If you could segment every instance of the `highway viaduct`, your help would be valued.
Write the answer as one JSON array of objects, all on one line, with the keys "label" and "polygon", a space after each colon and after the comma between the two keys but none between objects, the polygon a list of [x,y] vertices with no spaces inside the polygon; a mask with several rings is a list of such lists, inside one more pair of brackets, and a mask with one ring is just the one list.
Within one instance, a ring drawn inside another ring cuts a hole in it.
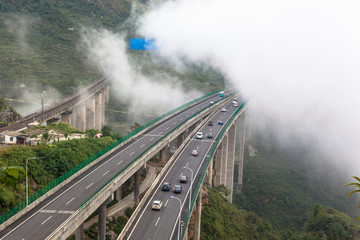
[{"label": "highway viaduct", "polygon": [[35,112],[6,127],[0,128],[0,132],[13,131],[19,131],[28,128],[33,122],[46,122],[49,126],[52,122],[59,121],[66,122],[75,128],[84,131],[87,129],[101,129],[105,122],[105,105],[109,99],[109,88],[110,80],[107,78],[101,78],[84,89],[58,103],[42,109]]},{"label": "highway viaduct", "polygon": [[[196,127],[213,112],[219,110],[229,98],[222,98],[215,95],[210,95],[174,111],[169,115],[164,116],[157,122],[131,136],[73,175],[35,201],[17,214],[1,224],[0,229],[0,239],[64,239],[77,230],[78,239],[81,239],[82,224],[90,214],[100,207],[100,232],[99,239],[105,239],[105,230],[106,202],[114,196],[114,192],[118,192],[122,184],[133,175],[135,179],[135,203],[138,203],[139,195],[139,173],[148,160],[160,151],[163,158],[168,158],[169,148],[169,143],[176,139],[179,146],[192,131]],[[66,197],[72,190],[75,197]],[[225,95],[229,96],[234,91],[227,91]],[[80,191],[77,187],[82,184],[84,188]],[[208,101],[215,101],[215,104],[210,105]],[[104,170],[106,165],[108,170]],[[215,174],[215,178],[220,174]],[[145,151],[140,148],[144,147]]]}]

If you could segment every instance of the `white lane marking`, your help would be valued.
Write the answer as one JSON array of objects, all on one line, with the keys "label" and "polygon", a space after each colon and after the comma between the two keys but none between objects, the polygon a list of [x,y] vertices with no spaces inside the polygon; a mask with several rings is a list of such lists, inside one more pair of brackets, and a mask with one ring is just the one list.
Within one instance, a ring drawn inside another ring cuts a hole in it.
[{"label": "white lane marking", "polygon": [[199,147],[198,145],[196,149],[199,149]]},{"label": "white lane marking", "polygon": [[139,147],[141,148],[145,146],[145,144],[143,144]]},{"label": "white lane marking", "polygon": [[169,200],[168,198],[165,204],[165,208],[166,207],[169,201]]},{"label": "white lane marking", "polygon": [[182,121],[184,119],[182,118],[179,120]]},{"label": "white lane marking", "polygon": [[[56,197],[45,205],[41,209],[30,216],[24,221],[14,228],[4,236],[0,240],[6,237],[16,230],[18,228],[28,221],[35,215],[45,208],[46,207],[51,204],[56,200],[62,196],[75,186],[87,178],[96,171],[103,166],[114,159],[121,154],[127,149],[131,146],[144,138],[144,137],[149,136],[155,136],[157,135],[147,134],[143,134],[141,138],[131,144],[127,147],[123,149],[115,155],[90,172],[69,187],[63,192]],[[160,125],[157,127],[152,131],[151,130],[152,133],[162,126],[163,125]],[[190,114],[185,115],[188,117],[189,115]],[[150,141],[154,139],[152,137],[152,139]],[[119,164],[121,161],[118,163]],[[130,236],[132,233],[131,231],[131,233]]]},{"label": "white lane marking", "polygon": [[183,172],[182,172],[179,177],[181,177],[183,174]]},{"label": "white lane marking", "polygon": [[46,219],[46,220],[41,223],[41,225],[45,224],[51,217],[52,219],[52,215],[50,216]]},{"label": "white lane marking", "polygon": [[158,217],[157,221],[156,221],[155,225],[156,227],[160,219],[160,217]]},{"label": "white lane marking", "polygon": [[118,162],[117,165],[121,164],[123,161],[124,160],[122,160]]},{"label": "white lane marking", "polygon": [[134,154],[134,150],[132,153],[131,152],[129,156],[133,155]]},{"label": "white lane marking", "polygon": [[219,117],[222,118],[222,116]]},{"label": "white lane marking", "polygon": [[72,214],[76,211],[69,211],[63,210],[59,210],[58,213],[63,214]]},{"label": "white lane marking", "polygon": [[212,131],[212,128],[210,128],[209,131]]},{"label": "white lane marking", "polygon": [[74,197],[68,201],[65,205],[67,205],[76,198]]},{"label": "white lane marking", "polygon": [[93,185],[94,183],[92,181],[92,183],[88,185],[85,189],[87,189]]},{"label": "white lane marking", "polygon": [[56,210],[42,210],[39,212],[44,213],[55,213],[58,211]]},{"label": "white lane marking", "polygon": [[161,132],[163,131],[159,132],[159,135],[163,133]]},{"label": "white lane marking", "polygon": [[186,167],[189,165],[189,162],[187,162]]},{"label": "white lane marking", "polygon": [[176,125],[177,123],[178,122],[174,122],[173,125]]},{"label": "white lane marking", "polygon": [[104,174],[103,172],[103,176],[105,176],[108,172],[109,174],[109,170],[107,170]]}]

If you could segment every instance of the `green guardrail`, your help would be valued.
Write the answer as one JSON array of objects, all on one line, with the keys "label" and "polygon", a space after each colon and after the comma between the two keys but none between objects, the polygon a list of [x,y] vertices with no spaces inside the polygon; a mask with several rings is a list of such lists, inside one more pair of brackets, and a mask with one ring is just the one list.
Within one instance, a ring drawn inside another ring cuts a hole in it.
[{"label": "green guardrail", "polygon": [[[201,97],[191,101],[158,117],[149,122],[137,129],[115,142],[79,164],[61,176],[45,186],[37,192],[33,194],[29,197],[29,205],[35,201],[39,198],[77,172],[89,164],[117,146],[140,132],[159,121],[170,115],[191,105],[219,92],[221,91],[215,91]],[[26,203],[26,199],[25,199],[14,207],[6,212],[0,216],[0,224],[3,223],[26,207],[27,207]],[[223,89],[225,90],[230,88],[230,87]]]},{"label": "green guardrail", "polygon": [[[171,131],[165,135],[156,142],[152,144],[149,148],[145,149],[141,154],[128,164],[121,170],[112,178],[107,182],[86,201],[79,207],[79,209],[83,208],[87,203],[91,201],[94,196],[96,195],[103,189],[118,176],[123,172],[130,166],[146,153],[146,152],[152,148],[161,141],[174,131],[184,124],[185,122],[199,114],[203,111],[213,105],[209,105],[201,111],[194,114],[178,125]],[[229,97],[233,95],[234,94],[229,94],[231,95],[226,96],[222,99],[220,99],[217,101],[215,102],[218,102]]]},{"label": "green guardrail", "polygon": [[[216,150],[221,138],[233,119],[234,119],[238,112],[243,108],[246,103],[245,101],[234,113],[224,126],[218,137],[210,154],[206,163],[205,170],[209,167],[208,166],[210,163],[215,151]],[[195,190],[194,196],[196,196],[198,193],[201,186],[201,184],[205,175],[206,171],[203,171],[202,176],[201,174],[200,180]],[[194,198],[193,197],[191,203],[190,207],[184,226],[186,226],[189,220],[190,214],[196,199]],[[183,239],[184,232],[184,228],[181,233],[181,238],[179,239]]]}]

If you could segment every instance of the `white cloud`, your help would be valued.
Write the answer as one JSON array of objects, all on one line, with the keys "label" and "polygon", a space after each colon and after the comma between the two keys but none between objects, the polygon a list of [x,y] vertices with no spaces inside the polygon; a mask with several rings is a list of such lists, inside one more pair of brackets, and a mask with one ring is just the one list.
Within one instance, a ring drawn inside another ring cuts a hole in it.
[{"label": "white cloud", "polygon": [[301,0],[254,0],[250,1],[238,0],[179,0],[169,1],[159,5],[141,18],[140,33],[149,38],[156,38],[162,55],[174,61],[184,57],[190,60],[206,62],[221,70],[250,101],[251,113],[264,116],[265,121],[270,118],[279,124],[283,134],[296,134],[310,140],[317,140],[321,149],[336,162],[350,167],[351,173],[356,175],[360,169],[357,163],[360,158],[360,107],[360,14],[360,3],[356,1],[320,0],[316,1]]}]

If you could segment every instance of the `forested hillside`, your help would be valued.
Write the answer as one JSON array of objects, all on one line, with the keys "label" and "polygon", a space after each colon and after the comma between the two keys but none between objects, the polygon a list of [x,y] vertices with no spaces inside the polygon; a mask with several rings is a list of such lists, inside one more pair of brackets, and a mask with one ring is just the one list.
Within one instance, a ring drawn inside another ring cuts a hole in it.
[{"label": "forested hillside", "polygon": [[[131,0],[111,1],[113,0],[77,1],[66,0],[62,1],[51,0],[33,1],[20,1],[0,0],[0,96],[10,98],[26,98],[26,93],[30,91],[40,92],[54,88],[62,95],[72,94],[81,85],[86,85],[104,75],[89,63],[85,47],[81,41],[82,28],[105,29],[123,34],[128,39],[136,37],[132,19],[137,17],[131,13],[138,11],[140,12],[146,9],[145,1]],[[175,69],[161,59],[154,60],[150,53],[140,51],[129,51],[129,56],[135,61],[141,61],[138,67],[144,75],[159,72],[175,76],[182,82],[185,88],[200,87],[202,91],[206,92],[223,87],[223,77],[215,71],[204,66],[189,65],[180,72]]]}]

